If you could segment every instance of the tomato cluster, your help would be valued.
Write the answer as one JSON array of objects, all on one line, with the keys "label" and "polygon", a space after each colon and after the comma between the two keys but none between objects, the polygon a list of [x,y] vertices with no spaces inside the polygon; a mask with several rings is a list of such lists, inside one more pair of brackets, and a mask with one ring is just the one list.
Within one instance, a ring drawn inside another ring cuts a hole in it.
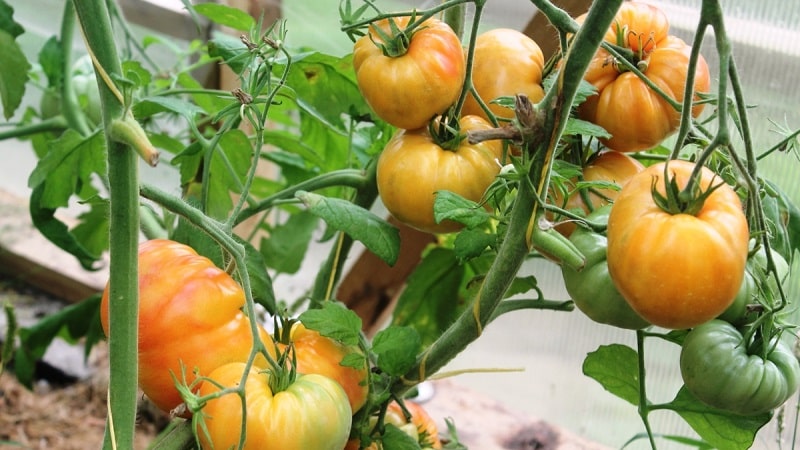
[{"label": "tomato cluster", "polygon": [[[254,344],[250,320],[241,312],[246,300],[243,290],[232,277],[186,245],[166,239],[144,241],[139,248],[139,383],[143,392],[153,403],[166,412],[183,411],[183,416],[195,415],[198,436],[203,448],[229,448],[239,442],[242,416],[241,398],[233,393],[219,396],[212,395],[223,389],[237,386],[244,376]],[[307,328],[296,321],[289,332],[290,351],[285,344],[277,342],[256,322],[255,327],[267,352],[258,354],[245,379],[244,396],[247,407],[247,439],[245,448],[308,449],[342,449],[348,439],[352,417],[366,402],[369,388],[367,366],[356,368],[339,364],[349,355],[362,352],[359,348],[344,345]],[[187,400],[176,384],[187,386],[200,397],[211,396],[199,412],[177,408]],[[104,331],[109,335],[108,309],[111,302],[107,286],[101,302],[101,319]],[[282,356],[286,366],[275,366]],[[294,380],[291,376],[295,371],[299,374]]]}]

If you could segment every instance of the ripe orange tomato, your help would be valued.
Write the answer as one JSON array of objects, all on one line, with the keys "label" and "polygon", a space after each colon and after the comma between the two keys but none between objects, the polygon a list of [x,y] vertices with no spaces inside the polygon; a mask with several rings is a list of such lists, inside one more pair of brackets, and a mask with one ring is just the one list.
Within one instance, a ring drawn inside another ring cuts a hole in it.
[{"label": "ripe orange tomato", "polygon": [[434,18],[428,19],[408,36],[407,49],[394,49],[398,55],[387,55],[380,46],[391,44],[384,39],[377,30],[394,39],[397,35],[390,26],[391,19],[401,31],[409,25],[409,17],[397,17],[376,22],[370,25],[369,33],[355,42],[353,53],[353,63],[359,88],[366,101],[378,117],[398,128],[413,129],[424,127],[434,117],[443,113],[457,100],[466,76],[466,66],[463,49],[457,35],[446,23]]},{"label": "ripe orange tomato", "polygon": [[[632,72],[628,71],[605,50],[601,48],[596,54],[585,75],[585,80],[594,85],[598,92],[579,106],[578,113],[581,118],[601,126],[613,136],[609,139],[600,139],[605,145],[619,151],[639,151],[654,147],[679,128],[680,113],[666,100]],[[686,84],[691,47],[680,39],[669,34],[669,23],[663,12],[654,6],[644,3],[632,1],[623,3],[612,25],[604,38],[606,42],[630,49],[642,73],[674,101],[681,102]],[[705,59],[701,56],[696,67],[693,92],[708,92],[710,88],[710,73]],[[692,116],[697,117],[703,110],[703,104],[695,104],[692,108]],[[576,20],[583,21],[583,15]]]},{"label": "ripe orange tomato", "polygon": [[[732,188],[723,184],[710,193],[696,214],[666,212],[654,201],[651,188],[665,194],[664,163],[658,163],[633,176],[622,190],[612,206],[607,228],[608,246],[607,260],[609,272],[615,285],[634,310],[648,322],[664,328],[679,329],[691,328],[717,317],[732,303],[742,284],[748,252],[749,230],[740,199]],[[685,187],[695,165],[689,161],[673,160],[668,162],[668,170],[680,189]],[[720,183],[711,170],[703,167],[699,187],[704,191]]]},{"label": "ripe orange tomato", "polygon": [[322,336],[318,332],[308,329],[301,323],[297,322],[291,327],[290,338],[294,347],[294,354],[297,364],[296,369],[298,373],[307,374],[318,374],[326,376],[338,382],[347,394],[352,411],[357,412],[366,402],[369,391],[368,382],[368,369],[365,363],[362,368],[358,368],[342,366],[340,362],[349,354],[356,352],[360,353],[359,347],[348,347],[330,338]]},{"label": "ripe orange tomato", "polygon": [[[195,378],[193,371],[196,367],[201,375],[206,375],[225,363],[248,360],[253,344],[249,321],[241,309],[245,302],[244,292],[236,281],[207,258],[199,255],[191,248],[178,242],[162,239],[155,239],[141,243],[138,250],[139,278],[139,315],[138,338],[139,385],[146,396],[160,409],[169,412],[183,402],[171,375],[181,379],[181,363],[185,368],[187,383],[191,383]],[[108,285],[101,299],[101,323],[106,336],[110,335],[108,311],[110,299]],[[269,351],[273,348],[269,335],[258,325],[261,338]],[[260,356],[256,362],[264,368],[267,361]]]},{"label": "ripe orange tomato", "polygon": [[[495,116],[508,119],[515,118],[514,110],[490,102],[498,97],[525,94],[534,104],[543,98],[542,73],[544,62],[543,54],[536,42],[521,32],[512,29],[500,28],[484,32],[476,38],[474,60],[471,74],[473,87]],[[477,115],[489,120],[488,116],[471,93],[464,102],[461,115]]]},{"label": "ripe orange tomato", "polygon": [[[495,140],[471,144],[464,138],[454,150],[446,149],[437,144],[427,128],[415,130],[399,130],[388,143],[380,155],[377,165],[377,185],[381,200],[390,213],[400,221],[414,228],[431,233],[446,233],[459,230],[462,224],[452,221],[435,222],[433,209],[436,192],[442,190],[450,191],[472,201],[479,201],[500,170],[500,162],[503,150],[501,141]],[[491,125],[482,118],[475,116],[463,116],[459,121],[462,134],[472,130],[490,129]]]}]

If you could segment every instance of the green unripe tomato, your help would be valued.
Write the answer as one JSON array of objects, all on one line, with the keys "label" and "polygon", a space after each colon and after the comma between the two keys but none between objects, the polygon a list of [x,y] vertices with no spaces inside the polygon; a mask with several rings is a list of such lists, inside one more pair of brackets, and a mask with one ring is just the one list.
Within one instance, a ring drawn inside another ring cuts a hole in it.
[{"label": "green unripe tomato", "polygon": [[[571,269],[565,265],[561,266],[562,274],[567,291],[579,309],[593,321],[626,329],[640,329],[650,325],[647,321],[640,317],[628,304],[614,285],[609,274],[607,260],[607,239],[605,235],[597,233],[585,228],[579,228],[570,235],[570,241],[582,252],[586,259],[586,263],[583,269],[579,271]],[[586,217],[591,223],[607,223],[611,206],[608,205],[597,209]]]}]

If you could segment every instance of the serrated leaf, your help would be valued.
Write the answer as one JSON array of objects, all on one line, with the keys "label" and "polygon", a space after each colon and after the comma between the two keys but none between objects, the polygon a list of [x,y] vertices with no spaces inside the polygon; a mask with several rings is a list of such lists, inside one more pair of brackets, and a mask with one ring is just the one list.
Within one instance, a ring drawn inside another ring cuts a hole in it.
[{"label": "serrated leaf", "polygon": [[268,238],[261,238],[260,251],[267,265],[280,273],[294,274],[299,270],[304,259],[313,233],[319,221],[317,217],[307,212],[300,212],[290,216],[286,222],[271,228]]},{"label": "serrated leaf", "polygon": [[399,231],[396,227],[364,208],[342,199],[325,197],[314,193],[300,191],[296,195],[309,209],[311,213],[323,219],[327,224],[335,229],[346,233],[355,239],[361,242],[372,252],[390,266],[394,265],[398,258],[400,243]]},{"label": "serrated leaf", "polygon": [[413,366],[416,360],[416,356],[422,346],[422,342],[419,334],[414,328],[405,326],[390,325],[390,326],[378,332],[374,337],[372,343],[372,352],[376,354],[377,358],[377,366],[382,370],[392,376],[402,376]]},{"label": "serrated leaf", "polygon": [[58,90],[62,84],[63,76],[63,54],[60,42],[54,35],[48,39],[42,47],[38,55],[38,61],[48,81],[48,87]]},{"label": "serrated leaf", "polygon": [[16,110],[20,105],[24,96],[28,79],[28,73],[31,67],[24,53],[12,34],[5,30],[0,30],[0,66],[2,69],[0,72],[0,100],[2,100],[3,112],[5,119],[8,120],[13,116]]},{"label": "serrated leaf", "polygon": [[453,250],[441,247],[436,247],[426,254],[408,278],[406,286],[398,299],[393,315],[393,324],[399,326],[411,326],[420,334],[422,345],[427,345],[434,341],[455,319],[463,306],[460,294],[460,287],[465,277],[466,267],[459,264]]},{"label": "serrated leaf", "polygon": [[698,435],[713,447],[723,449],[738,449],[745,450],[751,448],[758,431],[771,420],[772,415],[768,413],[755,416],[744,416],[726,412],[707,406],[691,395],[683,386],[677,394],[675,399],[667,405],[686,421]]},{"label": "serrated leaf", "polygon": [[319,332],[321,335],[338,341],[345,345],[358,345],[360,341],[360,335],[362,327],[362,320],[356,313],[337,302],[329,301],[323,303],[322,307],[317,309],[310,309],[303,312],[299,317],[300,322],[304,324],[307,328]]},{"label": "serrated leaf", "polygon": [[148,117],[161,112],[171,112],[180,115],[189,121],[193,121],[196,115],[204,113],[202,109],[196,105],[188,101],[175,97],[151,96],[143,99],[135,104],[133,110],[136,117]]},{"label": "serrated leaf", "polygon": [[620,344],[601,345],[597,350],[588,354],[583,363],[583,373],[599,382],[607,391],[638,407],[640,395],[639,388],[638,353],[630,347]]},{"label": "serrated leaf", "polygon": [[109,246],[109,203],[107,199],[103,199],[95,196],[90,202],[84,202],[85,205],[90,205],[90,210],[81,213],[78,217],[79,223],[71,231],[77,240],[91,253],[97,255],[102,254]]},{"label": "serrated leaf", "polygon": [[434,210],[434,218],[437,224],[445,220],[452,220],[463,224],[468,228],[476,228],[488,222],[492,217],[484,208],[477,203],[464,198],[459,195],[449,191],[437,191],[435,195]]},{"label": "serrated leaf", "polygon": [[385,424],[384,432],[381,438],[381,448],[388,450],[420,450],[421,448],[419,442],[411,436],[398,427],[390,423]]},{"label": "serrated leaf", "polygon": [[565,136],[576,135],[591,136],[601,138],[609,138],[612,136],[605,129],[600,126],[590,122],[572,117],[571,116],[568,120],[563,133]]},{"label": "serrated leaf", "polygon": [[100,255],[92,252],[90,249],[86,248],[62,221],[55,217],[56,209],[42,206],[42,198],[44,194],[45,184],[41,184],[32,189],[29,201],[29,210],[32,223],[41,234],[54,244],[75,257],[84,269],[89,270],[98,270],[94,265],[100,258]]},{"label": "serrated leaf", "polygon": [[13,19],[14,9],[4,0],[0,0],[0,30],[4,31],[14,39],[25,32],[25,29]]},{"label": "serrated leaf", "polygon": [[218,58],[225,62],[235,74],[240,74],[245,70],[248,59],[246,56],[248,49],[240,39],[224,33],[218,33],[208,42],[208,52],[210,57],[214,58]]},{"label": "serrated leaf", "polygon": [[463,263],[465,261],[481,255],[485,249],[494,246],[497,239],[496,235],[488,233],[481,229],[466,229],[457,234],[453,244],[456,257]]},{"label": "serrated leaf", "polygon": [[73,130],[68,130],[58,139],[50,142],[47,153],[41,158],[30,175],[28,181],[28,187],[33,188],[42,187],[39,207],[52,209],[68,205],[68,201],[73,194],[78,194],[87,199],[94,191],[91,185],[93,174],[105,175],[107,171],[107,162],[104,136],[98,132],[85,138]]},{"label": "serrated leaf", "polygon": [[212,3],[201,3],[193,5],[196,12],[206,17],[215,23],[241,31],[248,31],[255,26],[255,20],[251,15],[239,9],[220,4]]}]

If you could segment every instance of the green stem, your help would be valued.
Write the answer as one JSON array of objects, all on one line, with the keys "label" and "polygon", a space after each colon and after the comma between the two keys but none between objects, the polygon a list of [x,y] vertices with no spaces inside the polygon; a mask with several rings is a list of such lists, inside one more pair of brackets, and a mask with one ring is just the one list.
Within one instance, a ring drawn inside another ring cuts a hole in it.
[{"label": "green stem", "polygon": [[637,338],[638,370],[639,392],[639,404],[638,411],[647,432],[651,448],[655,450],[656,446],[652,429],[649,419],[650,405],[646,393],[645,361],[644,346],[645,333],[641,330],[637,330],[636,334]]},{"label": "green stem", "polygon": [[[610,0],[597,7],[591,8],[584,25],[577,34],[566,56],[565,65],[558,82],[553,85],[539,104],[547,115],[544,123],[549,135],[541,142],[526,141],[526,154],[532,154],[536,156],[527,178],[521,180],[515,201],[510,213],[506,235],[472,303],[439,338],[430,345],[423,354],[419,355],[413,367],[392,386],[392,392],[398,394],[406,391],[440,369],[482,334],[484,327],[495,317],[495,312],[529,252],[528,226],[535,217],[534,213],[540,206],[538,190],[547,189],[553,156],[566,124],[580,82],[605,33],[623,0]],[[546,0],[532,0],[538,6],[548,7]]]},{"label": "green stem", "polygon": [[0,141],[10,139],[17,139],[41,133],[50,132],[57,132],[62,131],[68,127],[66,119],[61,115],[59,115],[36,123],[15,127],[4,132],[0,132]]},{"label": "green stem", "polygon": [[247,219],[259,213],[269,209],[282,200],[293,199],[298,191],[313,191],[330,187],[339,186],[346,186],[360,189],[369,184],[369,177],[360,170],[356,169],[342,169],[322,174],[289,187],[270,196],[247,208],[242,209],[236,217],[233,225],[237,225]]},{"label": "green stem", "polygon": [[73,128],[83,136],[87,136],[92,133],[87,123],[85,114],[81,109],[75,92],[73,88],[72,71],[72,46],[75,24],[75,7],[72,1],[67,1],[65,4],[60,33],[60,44],[62,55],[62,74],[63,78],[60,87],[60,92],[61,110],[70,128]]},{"label": "green stem", "polygon": [[[127,146],[116,142],[106,133],[108,153],[109,181],[110,282],[109,305],[110,327],[113,331],[109,337],[110,376],[109,381],[109,413],[103,448],[133,449],[138,392],[138,234],[139,230],[138,159],[136,153]],[[89,51],[95,56],[97,63],[112,79],[122,75],[106,0],[83,0],[74,2]],[[100,71],[96,71],[103,111],[103,119],[106,131],[112,121],[122,119],[123,106],[101,76]]]}]

